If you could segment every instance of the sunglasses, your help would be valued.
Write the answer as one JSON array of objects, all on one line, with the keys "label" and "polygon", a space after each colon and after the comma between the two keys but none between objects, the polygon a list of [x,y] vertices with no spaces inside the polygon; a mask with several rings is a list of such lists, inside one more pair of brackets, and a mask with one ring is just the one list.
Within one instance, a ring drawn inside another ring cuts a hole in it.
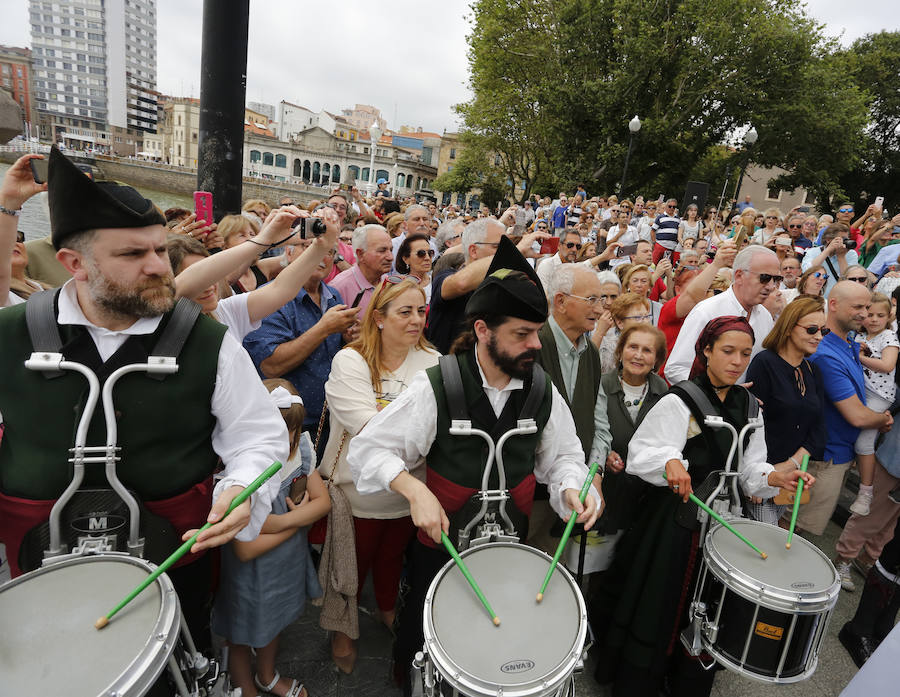
[{"label": "sunglasses", "polygon": [[784,277],[781,275],[776,275],[764,273],[759,273],[758,277],[761,284],[766,285],[771,282],[775,282],[776,284],[780,284],[783,280]]},{"label": "sunglasses", "polygon": [[582,248],[582,244],[580,243],[571,242],[567,242],[565,246],[569,249],[576,248],[574,249],[579,250]]},{"label": "sunglasses", "polygon": [[829,334],[831,330],[827,326],[807,325],[798,325],[797,326],[803,329],[807,334],[811,336],[817,333],[821,333],[823,337]]},{"label": "sunglasses", "polygon": [[829,277],[829,274],[826,272],[815,272],[811,275],[815,278],[822,278],[826,281]]},{"label": "sunglasses", "polygon": [[868,282],[868,278],[866,277],[846,277],[844,280],[857,282],[863,284],[867,284]]},{"label": "sunglasses", "polygon": [[837,211],[840,213],[853,213],[855,209],[851,208],[842,208]]},{"label": "sunglasses", "polygon": [[802,224],[789,224],[788,227],[790,229],[798,229],[802,228]]},{"label": "sunglasses", "polygon": [[435,253],[433,249],[429,248],[430,249],[421,249],[416,251],[415,254],[419,259],[424,259],[426,255],[430,258],[433,258]]},{"label": "sunglasses", "polygon": [[389,274],[384,277],[380,288],[384,288],[388,284],[394,285],[402,283],[407,280],[412,280],[417,284],[421,283],[421,279],[418,277],[411,274]]}]

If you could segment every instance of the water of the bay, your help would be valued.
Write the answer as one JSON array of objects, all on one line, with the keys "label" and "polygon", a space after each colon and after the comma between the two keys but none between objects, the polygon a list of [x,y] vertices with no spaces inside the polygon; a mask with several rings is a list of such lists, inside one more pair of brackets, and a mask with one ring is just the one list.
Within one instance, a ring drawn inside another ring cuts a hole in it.
[{"label": "water of the bay", "polygon": [[[26,240],[38,239],[46,236],[50,231],[49,212],[46,192],[30,198],[24,205],[18,228],[25,233]],[[181,207],[193,210],[193,202],[190,196],[159,191],[142,187],[135,187],[146,197],[151,200],[163,210],[172,207]],[[0,179],[4,176],[10,165],[0,162]]]}]

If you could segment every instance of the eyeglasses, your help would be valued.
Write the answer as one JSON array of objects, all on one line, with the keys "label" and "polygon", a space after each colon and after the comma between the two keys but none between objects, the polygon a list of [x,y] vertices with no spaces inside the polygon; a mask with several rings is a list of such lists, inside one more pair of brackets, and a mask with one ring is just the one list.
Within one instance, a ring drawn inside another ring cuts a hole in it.
[{"label": "eyeglasses", "polygon": [[628,316],[626,316],[622,319],[629,320],[640,322],[650,322],[652,318],[652,314],[647,314]]},{"label": "eyeglasses", "polygon": [[778,216],[774,215],[768,215],[764,217],[767,219],[778,220]]},{"label": "eyeglasses", "polygon": [[817,333],[821,333],[823,337],[829,334],[831,330],[827,326],[807,325],[798,325],[797,326],[803,329],[807,334],[811,336]]},{"label": "eyeglasses", "polygon": [[864,277],[846,277],[844,280],[857,282],[863,284],[867,284],[868,282],[868,278],[863,276]]},{"label": "eyeglasses", "polygon": [[601,297],[596,296],[592,296],[586,297],[570,293],[563,293],[564,295],[582,300],[586,302],[591,306],[595,305],[601,301]]},{"label": "eyeglasses", "polygon": [[25,236],[23,232],[21,231],[17,231],[17,235],[16,240],[19,243],[24,243],[25,241]]},{"label": "eyeglasses", "polygon": [[420,249],[415,252],[416,256],[421,259],[424,259],[426,255],[430,258],[433,258],[435,253],[433,249],[429,248],[430,249]]},{"label": "eyeglasses", "polygon": [[343,242],[347,244],[351,244],[352,242],[352,237],[348,236],[341,236],[343,237],[339,237],[339,241]]},{"label": "eyeglasses", "polygon": [[851,208],[841,208],[837,211],[840,213],[853,213],[855,209]]},{"label": "eyeglasses", "polygon": [[780,284],[783,280],[784,277],[781,275],[776,275],[764,273],[759,273],[758,277],[761,284],[766,285],[771,282],[775,282],[776,284]]},{"label": "eyeglasses", "polygon": [[569,249],[575,248],[576,250],[580,250],[582,247],[582,243],[568,242],[564,245]]},{"label": "eyeglasses", "polygon": [[380,287],[383,288],[389,284],[394,285],[402,283],[407,280],[412,280],[417,284],[421,283],[421,279],[418,277],[411,274],[387,274],[384,278]]},{"label": "eyeglasses", "polygon": [[475,242],[474,244],[478,245],[489,246],[493,247],[496,250],[499,246],[499,242],[495,243],[483,242]]}]

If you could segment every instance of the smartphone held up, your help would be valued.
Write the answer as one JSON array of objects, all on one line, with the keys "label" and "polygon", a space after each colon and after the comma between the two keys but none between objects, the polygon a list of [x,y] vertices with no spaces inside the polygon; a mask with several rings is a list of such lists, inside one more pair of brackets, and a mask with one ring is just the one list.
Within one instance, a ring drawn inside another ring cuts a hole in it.
[{"label": "smartphone held up", "polygon": [[201,191],[195,191],[193,195],[195,206],[195,220],[206,222],[206,225],[210,225],[214,222],[213,203],[213,198],[211,192]]}]

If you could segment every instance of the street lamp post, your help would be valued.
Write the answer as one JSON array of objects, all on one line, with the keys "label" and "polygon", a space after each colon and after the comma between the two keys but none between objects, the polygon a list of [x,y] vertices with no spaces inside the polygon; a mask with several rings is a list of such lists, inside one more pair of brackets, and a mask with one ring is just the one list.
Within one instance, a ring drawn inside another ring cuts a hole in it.
[{"label": "street lamp post", "polygon": [[625,185],[628,167],[632,151],[634,136],[640,131],[642,123],[636,114],[628,124],[629,132],[630,132],[629,143],[623,170],[622,178],[619,189],[619,198],[621,199],[624,194]]},{"label": "street lamp post", "polygon": [[369,129],[371,141],[370,154],[370,163],[368,185],[368,191],[369,195],[373,195],[376,188],[375,183],[375,172],[374,167],[376,147],[382,133],[376,122]]},{"label": "street lamp post", "polygon": [[744,137],[746,156],[744,164],[737,185],[735,196],[735,202],[737,202],[740,198],[742,182],[747,168],[749,164],[750,154],[751,147],[758,141],[758,134],[755,128],[751,126],[750,130],[746,133]]}]

